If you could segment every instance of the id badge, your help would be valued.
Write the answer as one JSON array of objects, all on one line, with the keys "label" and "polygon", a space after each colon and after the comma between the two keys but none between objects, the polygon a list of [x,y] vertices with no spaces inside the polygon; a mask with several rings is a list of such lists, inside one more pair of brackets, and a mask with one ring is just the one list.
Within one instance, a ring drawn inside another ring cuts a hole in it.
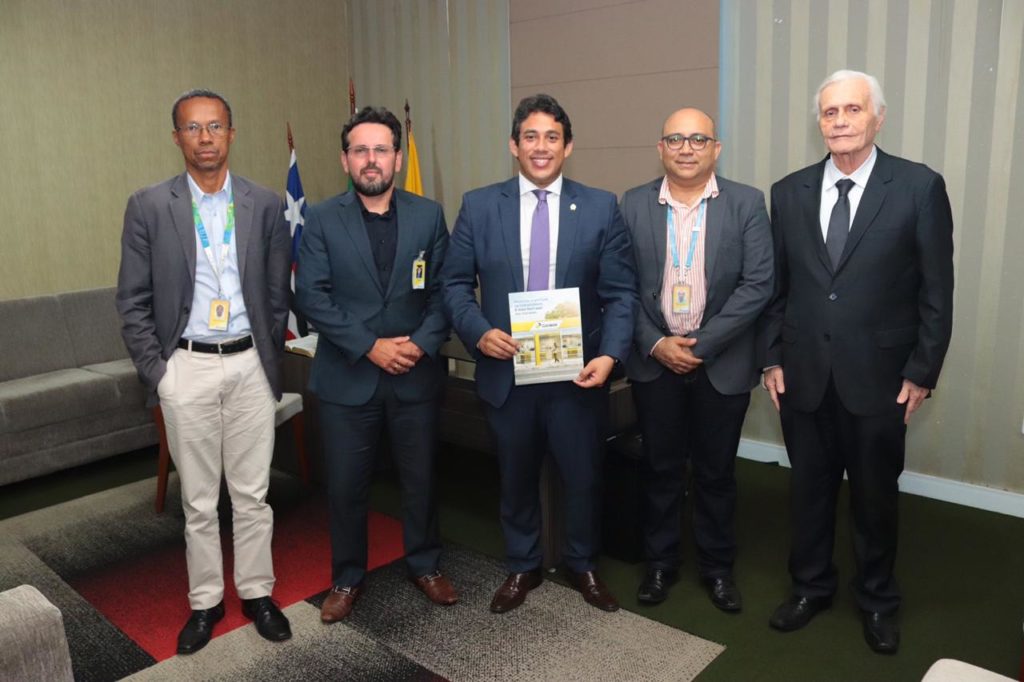
[{"label": "id badge", "polygon": [[691,306],[691,294],[692,292],[690,284],[674,284],[672,291],[672,310],[674,314],[686,314],[690,312]]},{"label": "id badge", "polygon": [[425,278],[426,262],[424,258],[424,252],[420,251],[419,256],[413,261],[412,270],[412,289],[417,290],[423,290],[425,287]]},{"label": "id badge", "polygon": [[211,301],[209,315],[208,328],[213,331],[225,331],[228,329],[230,304],[230,300],[216,298]]}]

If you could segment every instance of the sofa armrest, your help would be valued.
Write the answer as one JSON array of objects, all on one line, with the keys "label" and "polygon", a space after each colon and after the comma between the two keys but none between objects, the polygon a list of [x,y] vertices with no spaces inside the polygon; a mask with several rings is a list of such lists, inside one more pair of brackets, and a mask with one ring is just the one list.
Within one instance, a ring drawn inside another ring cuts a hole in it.
[{"label": "sofa armrest", "polygon": [[0,679],[73,681],[72,667],[61,612],[35,588],[29,585],[23,585],[0,593]]}]

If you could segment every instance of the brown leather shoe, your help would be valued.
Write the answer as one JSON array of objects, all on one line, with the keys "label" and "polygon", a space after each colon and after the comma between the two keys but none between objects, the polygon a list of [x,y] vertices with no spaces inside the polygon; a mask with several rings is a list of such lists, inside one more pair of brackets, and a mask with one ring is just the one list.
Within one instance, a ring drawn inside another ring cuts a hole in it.
[{"label": "brown leather shoe", "polygon": [[619,605],[617,601],[600,579],[595,570],[581,573],[577,573],[570,571],[569,576],[571,584],[581,593],[586,602],[604,611],[613,612],[619,610]]},{"label": "brown leather shoe", "polygon": [[344,587],[334,586],[323,603],[321,609],[321,621],[325,623],[333,623],[344,619],[351,613],[355,602],[361,592],[361,586],[350,586]]},{"label": "brown leather shoe", "polygon": [[490,610],[495,613],[503,613],[513,610],[523,603],[529,591],[541,585],[543,578],[541,568],[526,572],[510,574],[495,594],[490,605]]},{"label": "brown leather shoe", "polygon": [[428,575],[409,578],[433,603],[444,606],[453,605],[459,600],[456,591],[450,581],[443,575],[438,570],[433,573]]}]

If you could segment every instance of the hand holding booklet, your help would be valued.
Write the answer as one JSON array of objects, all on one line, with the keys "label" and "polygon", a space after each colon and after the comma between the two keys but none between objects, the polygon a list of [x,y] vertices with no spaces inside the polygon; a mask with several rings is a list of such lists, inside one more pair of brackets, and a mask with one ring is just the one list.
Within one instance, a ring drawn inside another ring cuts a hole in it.
[{"label": "hand holding booklet", "polygon": [[573,381],[584,367],[582,323],[579,288],[571,288],[509,293],[509,304],[512,335],[520,347],[513,359],[515,385],[563,381]]}]

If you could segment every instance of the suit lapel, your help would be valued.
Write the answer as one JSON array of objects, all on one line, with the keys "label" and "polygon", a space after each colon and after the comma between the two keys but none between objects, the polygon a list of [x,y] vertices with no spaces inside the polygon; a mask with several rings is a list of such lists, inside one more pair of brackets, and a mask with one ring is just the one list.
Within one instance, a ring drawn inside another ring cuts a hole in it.
[{"label": "suit lapel", "polygon": [[342,230],[351,241],[356,252],[366,268],[370,280],[383,296],[384,291],[380,283],[378,274],[362,215],[361,205],[354,192],[350,191],[340,196],[338,208],[337,206],[339,222]]},{"label": "suit lapel", "polygon": [[704,254],[706,293],[706,297],[710,300],[710,291],[721,241],[725,208],[725,203],[728,199],[722,195],[726,190],[719,183],[719,194],[718,198],[709,197],[706,201],[704,226],[705,246]]},{"label": "suit lapel", "polygon": [[579,229],[578,219],[577,194],[575,186],[571,181],[563,179],[562,192],[559,203],[559,214],[558,241],[556,251],[556,261],[555,288],[566,288],[566,279],[569,266],[575,251],[575,246]]},{"label": "suit lapel", "polygon": [[396,227],[397,231],[394,263],[386,294],[390,295],[403,279],[411,284],[411,269],[413,261],[419,254],[415,249],[416,241],[415,228],[416,222],[412,214],[413,208],[412,202],[406,194],[396,188],[395,193],[395,202],[397,214]]},{"label": "suit lapel", "polygon": [[822,236],[820,219],[821,197],[821,192],[825,163],[828,157],[825,157],[822,161],[808,169],[804,174],[802,180],[803,193],[801,197],[803,216],[802,224],[808,232],[807,236],[818,258],[824,267],[831,272],[832,268],[831,260],[827,252],[824,240]]},{"label": "suit lapel", "polygon": [[525,290],[523,278],[523,269],[520,233],[520,202],[518,176],[507,182],[502,186],[498,209],[501,235],[505,246],[507,259],[511,268],[514,285],[514,291],[520,292]]},{"label": "suit lapel", "polygon": [[171,191],[170,209],[174,227],[179,236],[188,267],[188,273],[193,285],[195,281],[196,263],[196,239],[192,208],[192,201],[191,194],[185,174],[181,174],[172,184]]},{"label": "suit lapel", "polygon": [[836,270],[841,269],[877,215],[887,195],[887,186],[892,178],[892,174],[888,156],[879,149],[874,168],[872,170],[857,208],[845,246]]},{"label": "suit lapel", "polygon": [[254,203],[250,195],[250,188],[247,182],[243,179],[232,176],[232,191],[235,208],[235,230],[236,250],[240,282],[244,281],[247,249],[250,243],[254,214]]},{"label": "suit lapel", "polygon": [[656,270],[657,274],[657,291],[661,291],[664,285],[664,267],[667,249],[667,207],[659,203],[661,180],[653,182],[650,188],[649,199],[647,203],[648,218],[646,225],[649,230],[649,235],[653,251],[652,263],[657,264]]}]

